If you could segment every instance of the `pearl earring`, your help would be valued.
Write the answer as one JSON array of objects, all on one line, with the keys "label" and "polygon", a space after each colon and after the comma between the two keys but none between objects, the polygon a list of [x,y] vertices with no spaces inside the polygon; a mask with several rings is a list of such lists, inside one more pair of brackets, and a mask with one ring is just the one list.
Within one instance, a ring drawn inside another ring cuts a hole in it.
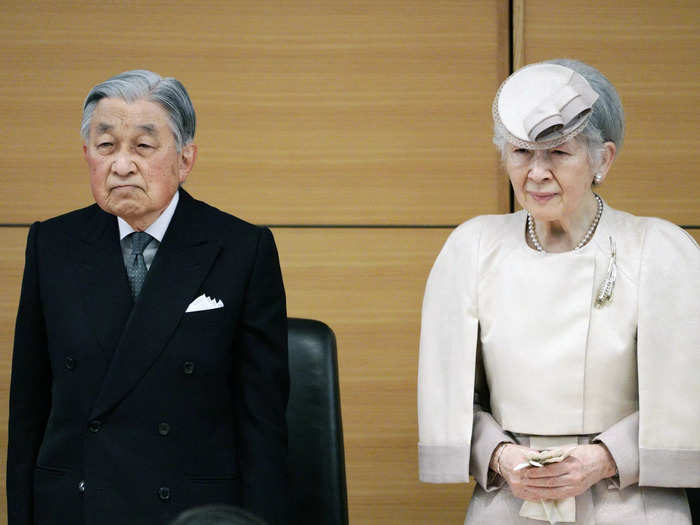
[{"label": "pearl earring", "polygon": [[598,185],[602,183],[603,177],[602,173],[598,172],[594,175],[594,184]]}]

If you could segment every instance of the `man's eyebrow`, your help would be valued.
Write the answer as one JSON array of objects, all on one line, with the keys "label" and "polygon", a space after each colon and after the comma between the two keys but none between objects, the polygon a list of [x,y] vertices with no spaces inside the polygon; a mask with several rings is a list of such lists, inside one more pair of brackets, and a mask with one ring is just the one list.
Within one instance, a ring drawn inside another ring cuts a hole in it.
[{"label": "man's eyebrow", "polygon": [[100,134],[105,133],[110,131],[114,128],[111,124],[103,123],[99,123],[97,126],[97,133]]},{"label": "man's eyebrow", "polygon": [[153,124],[143,124],[138,126],[139,129],[150,135],[155,136],[157,135],[157,130],[155,125]]}]

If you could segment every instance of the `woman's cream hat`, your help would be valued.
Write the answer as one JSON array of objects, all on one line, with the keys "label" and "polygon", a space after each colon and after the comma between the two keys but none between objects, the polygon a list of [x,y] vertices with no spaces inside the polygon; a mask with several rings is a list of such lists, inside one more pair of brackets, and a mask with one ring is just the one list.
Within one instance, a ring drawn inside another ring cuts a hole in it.
[{"label": "woman's cream hat", "polygon": [[548,63],[536,63],[522,68],[514,73],[501,84],[493,103],[493,116],[495,124],[503,130],[506,140],[516,146],[529,149],[546,149],[554,147],[567,141],[581,132],[589,121],[592,107],[598,96],[583,76],[569,68],[560,65]]}]

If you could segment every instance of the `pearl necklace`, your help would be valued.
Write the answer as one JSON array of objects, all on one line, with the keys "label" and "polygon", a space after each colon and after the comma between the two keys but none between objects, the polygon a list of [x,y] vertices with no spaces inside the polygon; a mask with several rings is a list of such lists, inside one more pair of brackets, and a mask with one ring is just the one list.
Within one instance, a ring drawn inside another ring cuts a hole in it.
[{"label": "pearl necklace", "polygon": [[[575,247],[574,250],[577,250],[583,247],[589,241],[596,229],[602,215],[603,209],[603,201],[598,195],[594,193],[597,203],[597,210],[594,218],[589,228],[584,236]],[[543,248],[537,236],[534,225],[534,221],[530,213],[528,211],[527,218],[527,230],[529,239],[538,252],[547,253]]]}]

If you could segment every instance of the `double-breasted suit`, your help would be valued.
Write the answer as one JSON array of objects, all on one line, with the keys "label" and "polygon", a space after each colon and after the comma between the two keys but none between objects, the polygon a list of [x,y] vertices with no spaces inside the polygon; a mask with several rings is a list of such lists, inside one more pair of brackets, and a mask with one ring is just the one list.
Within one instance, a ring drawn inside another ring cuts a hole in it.
[{"label": "double-breasted suit", "polygon": [[[285,413],[288,392],[287,332],[284,290],[275,244],[269,229],[253,226],[196,200],[180,189],[180,200],[135,304],[132,298],[122,257],[116,218],[95,205],[31,226],[28,238],[25,270],[16,327],[11,386],[7,484],[9,525],[140,524],[165,523],[184,509],[207,503],[237,503],[265,517],[271,523],[284,523],[286,512],[286,436]],[[223,308],[186,312],[188,305],[202,293],[223,304]]]}]

